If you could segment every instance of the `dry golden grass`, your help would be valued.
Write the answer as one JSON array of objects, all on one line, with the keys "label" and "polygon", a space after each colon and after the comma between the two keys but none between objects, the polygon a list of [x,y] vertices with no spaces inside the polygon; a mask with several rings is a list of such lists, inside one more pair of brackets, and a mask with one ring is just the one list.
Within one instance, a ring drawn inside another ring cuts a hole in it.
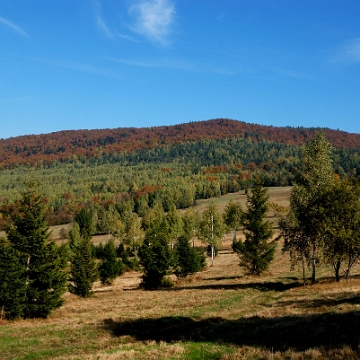
[{"label": "dry golden grass", "polygon": [[[198,200],[196,208],[200,213],[205,209],[209,201],[214,201],[218,206],[221,212],[223,211],[230,200],[239,201],[244,209],[246,209],[246,199],[247,197],[244,190],[242,190],[236,193],[230,193],[217,198]],[[269,201],[285,207],[289,205],[289,201],[291,189],[291,186],[285,187],[272,187],[268,188]]]},{"label": "dry golden grass", "polygon": [[[268,272],[258,277],[246,276],[238,265],[238,256],[231,251],[229,236],[227,237],[214,264],[190,278],[177,282],[171,290],[145,291],[138,288],[141,274],[137,272],[127,273],[117,279],[113,287],[95,284],[95,296],[86,300],[67,293],[64,306],[54,312],[48,319],[26,320],[0,323],[0,359],[101,359],[105,360],[120,359],[175,359],[198,358],[241,359],[317,359],[329,357],[336,358],[356,358],[357,352],[347,340],[332,347],[321,337],[314,346],[308,346],[296,324],[303,327],[317,327],[317,316],[321,324],[331,326],[338,318],[327,320],[328,316],[347,316],[352,313],[356,314],[360,308],[360,281],[356,276],[347,281],[335,283],[329,279],[330,273],[328,269],[322,269],[322,276],[316,285],[301,286],[300,272],[290,272],[288,257],[281,254],[280,243],[275,258]],[[283,340],[275,338],[276,331],[285,337],[288,326],[305,346],[296,347],[296,339]],[[265,337],[274,337],[274,343],[271,347]],[[255,333],[250,338],[248,333]],[[291,346],[286,347],[289,341]]]},{"label": "dry golden grass", "polygon": [[[246,275],[240,267],[237,255],[232,252],[230,235],[226,235],[213,267],[209,262],[207,268],[193,276],[175,283],[173,288],[154,291],[140,290],[141,272],[126,273],[117,279],[113,286],[103,286],[99,283],[95,284],[93,298],[82,299],[68,293],[64,295],[65,303],[47,319],[4,321],[0,323],[0,359],[87,359],[91,360],[138,359],[317,359],[359,359],[360,323],[360,269],[355,267],[352,278],[334,283],[330,269],[319,267],[319,281],[314,285],[302,286],[301,271],[290,272],[289,254],[282,254],[280,241],[273,262],[267,272],[257,277]],[[289,193],[273,191],[271,201],[286,203]]]}]

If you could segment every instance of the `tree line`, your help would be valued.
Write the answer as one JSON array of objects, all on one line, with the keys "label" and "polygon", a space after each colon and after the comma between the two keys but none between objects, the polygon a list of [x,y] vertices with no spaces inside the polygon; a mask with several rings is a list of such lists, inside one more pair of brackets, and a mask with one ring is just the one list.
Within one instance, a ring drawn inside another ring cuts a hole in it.
[{"label": "tree line", "polygon": [[[114,129],[92,130],[63,131],[40,135],[29,135],[0,140],[0,169],[13,168],[19,165],[42,165],[51,164],[57,161],[62,162],[77,159],[100,159],[103,155],[120,154],[130,154],[134,151],[148,150],[166,145],[170,145],[207,140],[232,139],[237,138],[256,142],[263,141],[286,144],[299,145],[312,136],[316,129],[312,128],[304,128],[278,127],[257,125],[229,119],[213,119],[213,120],[193,122],[170,126],[164,126],[145,128],[120,128]],[[338,148],[359,149],[360,139],[359,135],[328,129],[324,129],[331,143]]]},{"label": "tree line", "polygon": [[[55,162],[50,165],[39,165],[32,170],[41,183],[41,191],[48,200],[47,217],[50,225],[70,223],[74,220],[74,216],[82,207],[97,204],[107,208],[109,204],[120,204],[126,201],[140,217],[148,210],[160,202],[166,212],[173,203],[179,210],[195,204],[197,200],[211,198],[251,187],[258,179],[265,187],[294,185],[297,171],[300,165],[301,149],[297,146],[270,142],[261,140],[257,141],[240,139],[205,140],[169,145],[163,145],[156,148],[135,151],[131,153],[107,154],[101,157],[79,159],[68,162]],[[24,167],[8,170],[1,170],[0,183],[0,206],[4,210],[13,206],[21,191],[21,184],[29,170]],[[360,178],[360,150],[342,149],[332,149],[333,171],[342,178]],[[0,217],[0,230],[6,221]]]}]

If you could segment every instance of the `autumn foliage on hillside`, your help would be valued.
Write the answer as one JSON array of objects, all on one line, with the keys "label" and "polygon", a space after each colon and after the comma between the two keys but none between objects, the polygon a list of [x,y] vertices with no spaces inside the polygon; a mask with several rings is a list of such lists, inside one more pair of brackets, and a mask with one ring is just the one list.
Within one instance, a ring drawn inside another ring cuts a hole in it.
[{"label": "autumn foliage on hillside", "polygon": [[[83,158],[89,158],[100,157],[104,154],[113,154],[123,152],[130,153],[135,150],[148,149],[167,145],[207,139],[212,140],[227,138],[236,138],[251,139],[255,141],[264,140],[278,143],[299,145],[313,136],[316,129],[266,126],[251,124],[239,121],[226,119],[215,119],[206,121],[193,122],[171,126],[164,126],[145,128],[118,128],[114,129],[82,130],[63,131],[40,135],[29,135],[0,140],[0,168],[10,168],[16,165],[30,165]],[[352,134],[336,130],[324,129],[327,138],[333,146],[337,148],[356,149],[360,148],[360,134]]]}]

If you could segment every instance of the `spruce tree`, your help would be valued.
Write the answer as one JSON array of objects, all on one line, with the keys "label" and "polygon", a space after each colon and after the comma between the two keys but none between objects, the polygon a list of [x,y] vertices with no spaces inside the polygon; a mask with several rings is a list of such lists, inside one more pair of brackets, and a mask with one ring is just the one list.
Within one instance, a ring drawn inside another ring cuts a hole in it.
[{"label": "spruce tree", "polygon": [[189,275],[193,274],[201,270],[202,266],[202,258],[200,254],[191,246],[189,241],[186,236],[180,236],[175,247],[175,255],[176,259],[175,274],[180,277],[185,277]]},{"label": "spruce tree", "polygon": [[251,275],[258,275],[268,269],[269,264],[273,259],[276,246],[276,240],[269,241],[274,234],[269,221],[264,221],[269,207],[268,202],[267,189],[262,187],[261,185],[256,185],[252,190],[247,193],[247,210],[244,214],[243,219],[243,224],[245,237],[245,241],[233,241],[233,248],[238,254],[240,258],[240,265],[248,270]]},{"label": "spruce tree", "polygon": [[73,226],[72,227],[69,231],[69,248],[71,253],[74,253],[78,245],[79,245],[81,236],[80,235],[80,228],[77,222],[74,222]]},{"label": "spruce tree", "polygon": [[0,319],[6,318],[11,319],[22,317],[26,301],[26,268],[24,262],[19,261],[19,255],[11,245],[3,239],[0,239]]},{"label": "spruce tree", "polygon": [[70,277],[69,291],[74,294],[83,297],[89,297],[93,294],[92,290],[93,284],[98,278],[98,269],[95,257],[93,255],[93,247],[90,238],[81,237],[79,243],[74,250],[71,260]]},{"label": "spruce tree", "polygon": [[169,236],[164,225],[164,221],[159,219],[151,222],[143,243],[139,250],[140,263],[143,267],[144,272],[142,285],[147,289],[154,289],[159,287],[163,284],[163,279],[169,269],[171,262],[171,252],[168,244],[169,242]]},{"label": "spruce tree", "polygon": [[49,228],[46,221],[45,214],[45,200],[42,196],[38,195],[37,188],[37,184],[33,181],[25,183],[26,188],[21,198],[17,203],[17,211],[11,214],[12,224],[6,229],[9,242],[19,254],[19,259],[26,270],[25,284],[26,290],[26,301],[23,314],[26,318],[47,317],[53,309],[60,307],[63,303],[62,296],[66,290],[67,274],[65,270],[67,265],[67,253],[64,247],[58,247],[54,242],[49,240]]},{"label": "spruce tree", "polygon": [[112,284],[118,275],[122,274],[124,270],[124,267],[121,261],[117,259],[116,249],[112,240],[109,240],[105,245],[103,249],[103,253],[100,264],[99,269],[100,280],[102,284]]}]

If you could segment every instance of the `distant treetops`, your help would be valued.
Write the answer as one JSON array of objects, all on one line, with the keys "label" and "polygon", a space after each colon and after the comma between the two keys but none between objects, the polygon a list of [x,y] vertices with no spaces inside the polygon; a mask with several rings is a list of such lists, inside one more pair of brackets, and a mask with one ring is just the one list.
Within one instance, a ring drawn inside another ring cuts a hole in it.
[{"label": "distant treetops", "polygon": [[[255,141],[264,140],[276,143],[299,145],[313,136],[315,128],[273,127],[246,123],[241,121],[226,119],[214,119],[206,121],[193,122],[170,126],[164,126],[145,128],[125,128],[94,130],[84,130],[62,131],[49,134],[20,136],[7,139],[0,139],[0,168],[9,168],[19,165],[31,165],[71,160],[77,158],[97,158],[105,154],[126,152],[130,153],[136,150],[150,149],[161,146],[201,140],[213,140],[237,138],[247,139]],[[338,148],[355,149],[360,149],[360,135],[335,130],[323,129],[332,145]]]}]

